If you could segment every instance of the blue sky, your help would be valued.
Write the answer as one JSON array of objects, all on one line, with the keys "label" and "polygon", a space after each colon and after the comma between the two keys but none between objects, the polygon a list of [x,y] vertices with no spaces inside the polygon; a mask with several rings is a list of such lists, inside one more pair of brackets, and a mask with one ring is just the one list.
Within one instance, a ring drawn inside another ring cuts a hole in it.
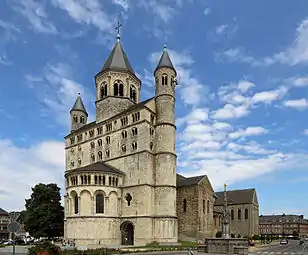
[{"label": "blue sky", "polygon": [[256,188],[258,193],[261,213],[295,213],[308,215],[308,206],[302,203],[306,198],[307,169],[308,165],[307,137],[308,81],[307,71],[308,57],[308,34],[307,1],[298,0],[296,5],[290,1],[280,1],[279,6],[273,1],[251,1],[193,0],[109,0],[53,0],[49,1],[19,0],[9,0],[0,2],[0,119],[0,206],[7,210],[22,209],[24,198],[30,195],[30,188],[37,183],[54,181],[63,187],[64,159],[64,148],[63,137],[69,132],[69,111],[79,91],[93,120],[94,116],[95,87],[94,76],[101,68],[116,40],[115,26],[119,14],[122,22],[121,41],[135,71],[142,80],[142,100],[154,95],[153,72],[165,43],[178,73],[177,102],[176,108],[178,131],[177,141],[178,171],[185,175],[207,174],[216,190],[221,190],[225,181],[229,189]]}]

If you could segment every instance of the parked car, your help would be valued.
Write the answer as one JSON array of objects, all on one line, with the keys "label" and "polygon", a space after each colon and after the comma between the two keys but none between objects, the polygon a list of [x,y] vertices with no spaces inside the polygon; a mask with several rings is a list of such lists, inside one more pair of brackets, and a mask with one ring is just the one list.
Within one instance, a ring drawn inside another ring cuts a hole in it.
[{"label": "parked car", "polygon": [[282,245],[287,244],[288,244],[288,240],[286,239],[282,239],[280,242],[280,244],[284,244]]}]

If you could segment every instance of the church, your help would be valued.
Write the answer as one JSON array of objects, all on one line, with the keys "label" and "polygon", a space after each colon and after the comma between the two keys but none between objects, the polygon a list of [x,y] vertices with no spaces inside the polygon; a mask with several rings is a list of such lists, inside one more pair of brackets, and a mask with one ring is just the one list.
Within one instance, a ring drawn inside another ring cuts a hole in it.
[{"label": "church", "polygon": [[[216,234],[214,205],[215,201],[215,192],[206,176],[187,178],[176,173],[177,158],[176,151],[175,98],[175,88],[177,84],[177,74],[165,45],[154,72],[155,96],[140,103],[141,81],[136,75],[123,48],[118,34],[117,41],[101,70],[95,75],[96,97],[96,120],[88,123],[88,113],[79,94],[70,112],[71,120],[71,132],[65,138],[65,194],[64,201],[65,207],[64,240],[74,240],[77,246],[104,245],[143,245],[155,242],[160,243],[177,243],[181,235],[185,238],[196,238],[211,237]],[[197,192],[192,198],[191,187],[200,187]]]}]

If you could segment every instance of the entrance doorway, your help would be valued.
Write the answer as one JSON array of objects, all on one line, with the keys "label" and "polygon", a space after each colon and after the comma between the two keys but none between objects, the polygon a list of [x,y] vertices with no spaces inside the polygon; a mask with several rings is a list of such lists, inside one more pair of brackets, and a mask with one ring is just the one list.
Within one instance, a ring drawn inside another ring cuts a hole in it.
[{"label": "entrance doorway", "polygon": [[124,245],[134,245],[134,227],[133,223],[129,221],[126,221],[122,223],[120,227],[121,233],[121,237],[122,239],[121,244]]}]

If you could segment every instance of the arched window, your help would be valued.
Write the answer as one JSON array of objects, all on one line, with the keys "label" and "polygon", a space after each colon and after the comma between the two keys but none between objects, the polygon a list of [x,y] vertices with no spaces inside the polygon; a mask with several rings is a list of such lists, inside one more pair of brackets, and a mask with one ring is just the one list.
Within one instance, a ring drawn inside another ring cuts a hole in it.
[{"label": "arched window", "polygon": [[136,95],[136,89],[132,84],[130,87],[130,99],[134,101],[135,102],[136,102],[136,98],[137,100]]},{"label": "arched window", "polygon": [[102,140],[100,138],[98,141],[98,146],[101,147],[102,145]]},{"label": "arched window", "polygon": [[85,122],[85,117],[84,116],[80,116],[80,123],[84,124]]},{"label": "arched window", "polygon": [[205,213],[206,202],[207,201],[203,200],[203,213]]},{"label": "arched window", "polygon": [[122,152],[126,152],[126,145],[123,144],[121,148],[122,148]]},{"label": "arched window", "polygon": [[103,185],[107,184],[106,183],[106,178],[104,174],[102,181]]},{"label": "arched window", "polygon": [[248,217],[248,209],[246,207],[245,212],[245,218],[247,221]]},{"label": "arched window", "polygon": [[122,83],[120,83],[119,86],[119,96],[124,96],[124,87]]},{"label": "arched window", "polygon": [[168,85],[168,76],[165,74],[163,74],[162,77],[162,85]]},{"label": "arched window", "polygon": [[96,161],[95,160],[95,155],[93,154],[92,153],[91,158],[92,162]]},{"label": "arched window", "polygon": [[125,197],[125,198],[127,202],[127,206],[130,206],[131,205],[132,197],[128,192]]},{"label": "arched window", "polygon": [[210,202],[211,201],[207,200],[207,212],[209,215],[210,211]]},{"label": "arched window", "polygon": [[238,220],[241,220],[241,209],[238,209]]},{"label": "arched window", "polygon": [[127,138],[127,131],[123,130],[125,131],[122,131],[122,136],[123,140],[125,138]]},{"label": "arched window", "polygon": [[76,123],[78,122],[78,118],[75,114],[73,117],[73,122]]},{"label": "arched window", "polygon": [[183,201],[183,212],[185,213],[187,210],[187,201],[185,198]]},{"label": "arched window", "polygon": [[100,92],[100,97],[101,99],[107,96],[107,85],[108,84],[104,83],[101,85]]},{"label": "arched window", "polygon": [[234,211],[235,210],[231,209],[231,220],[234,220]]},{"label": "arched window", "polygon": [[106,138],[106,143],[109,144],[110,144],[110,137],[108,135]]},{"label": "arched window", "polygon": [[98,159],[101,160],[102,160],[102,152],[100,150],[98,153]]},{"label": "arched window", "polygon": [[106,156],[109,157],[110,156],[110,152],[107,148],[106,150]]},{"label": "arched window", "polygon": [[79,195],[75,194],[74,201],[74,213],[77,214],[78,214],[79,210],[79,201],[78,196]]},{"label": "arched window", "polygon": [[95,174],[94,179],[95,184],[98,184],[98,176],[96,175]]},{"label": "arched window", "polygon": [[116,178],[115,182],[115,186],[118,186],[118,178]]},{"label": "arched window", "polygon": [[114,84],[114,96],[118,96],[119,94],[119,86],[117,82],[115,83]]},{"label": "arched window", "polygon": [[112,177],[112,186],[115,186],[115,177]]},{"label": "arched window", "polygon": [[96,213],[104,213],[104,198],[102,194],[97,194],[96,197]]}]

